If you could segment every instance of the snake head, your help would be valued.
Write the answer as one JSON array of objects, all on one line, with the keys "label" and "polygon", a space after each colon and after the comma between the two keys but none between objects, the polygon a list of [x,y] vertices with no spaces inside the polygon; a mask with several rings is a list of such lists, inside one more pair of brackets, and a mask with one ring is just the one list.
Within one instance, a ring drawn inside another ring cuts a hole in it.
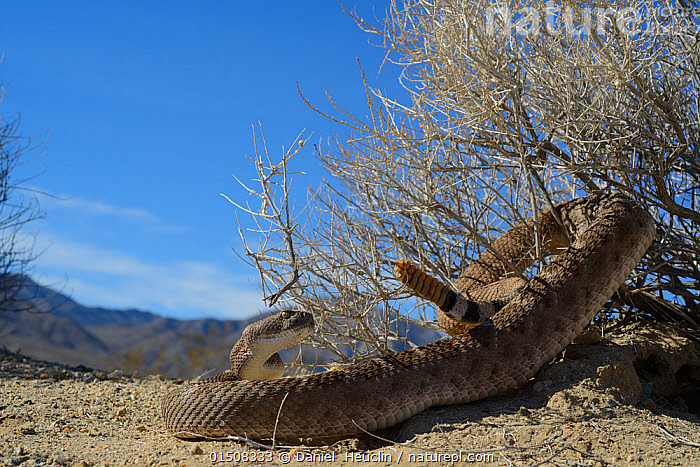
[{"label": "snake head", "polygon": [[315,324],[312,313],[294,310],[281,310],[281,311],[260,321],[250,324],[243,332],[243,337],[248,338],[250,342],[257,346],[261,345],[279,350],[293,346],[313,332]]},{"label": "snake head", "polygon": [[314,330],[315,322],[312,314],[308,312],[296,310],[282,310],[269,318],[275,318],[274,321],[281,331],[303,329],[304,331],[308,330],[310,334]]}]

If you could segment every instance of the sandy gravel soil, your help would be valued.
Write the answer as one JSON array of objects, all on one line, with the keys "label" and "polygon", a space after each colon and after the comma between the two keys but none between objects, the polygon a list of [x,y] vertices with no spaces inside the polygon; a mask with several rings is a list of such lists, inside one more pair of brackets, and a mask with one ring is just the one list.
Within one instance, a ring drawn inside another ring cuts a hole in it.
[{"label": "sandy gravel soil", "polygon": [[695,345],[669,326],[633,326],[599,342],[569,346],[561,359],[545,367],[530,384],[502,397],[465,405],[432,409],[381,435],[392,442],[369,438],[346,440],[329,447],[317,448],[295,447],[264,450],[232,440],[187,442],[174,439],[165,432],[159,413],[159,398],[178,383],[155,376],[136,378],[36,361],[13,354],[0,353],[0,465],[15,466],[65,465],[76,466],[146,465],[212,466],[217,465],[504,465],[606,466],[632,465],[689,466],[700,465],[700,363]]}]

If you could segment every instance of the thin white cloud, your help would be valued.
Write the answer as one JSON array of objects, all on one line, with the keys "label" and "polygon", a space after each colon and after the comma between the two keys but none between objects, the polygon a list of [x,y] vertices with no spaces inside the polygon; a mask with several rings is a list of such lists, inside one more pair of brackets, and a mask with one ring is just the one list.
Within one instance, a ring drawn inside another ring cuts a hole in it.
[{"label": "thin white cloud", "polygon": [[60,207],[71,208],[103,215],[108,215],[118,217],[125,219],[144,221],[149,221],[160,220],[157,216],[145,210],[133,208],[125,208],[96,201],[90,201],[73,197],[61,197],[57,200]]},{"label": "thin white cloud", "polygon": [[36,261],[37,270],[50,282],[59,280],[64,274],[68,277],[65,290],[72,293],[75,300],[84,304],[108,307],[133,307],[171,316],[191,318],[209,316],[234,319],[247,318],[256,313],[263,305],[258,291],[248,283],[247,277],[233,273],[215,264],[195,261],[176,261],[169,263],[147,262],[121,252],[61,239],[54,238],[51,245]]},{"label": "thin white cloud", "polygon": [[44,196],[41,201],[42,207],[49,209],[63,209],[77,211],[83,214],[106,216],[117,218],[124,221],[141,223],[150,229],[163,233],[179,233],[185,230],[183,227],[173,225],[151,212],[143,209],[127,207],[123,207],[99,201],[88,200],[68,195]]}]

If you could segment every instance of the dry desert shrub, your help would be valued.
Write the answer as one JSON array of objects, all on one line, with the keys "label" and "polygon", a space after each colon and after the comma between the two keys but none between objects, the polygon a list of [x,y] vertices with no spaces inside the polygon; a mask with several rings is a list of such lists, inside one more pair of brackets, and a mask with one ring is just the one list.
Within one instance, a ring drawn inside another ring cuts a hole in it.
[{"label": "dry desert shrub", "polygon": [[[265,148],[255,148],[259,187],[250,190],[260,204],[239,207],[253,216],[259,228],[242,234],[247,241],[244,254],[259,271],[261,288],[269,303],[311,309],[323,321],[324,333],[315,338],[338,359],[353,362],[412,345],[406,338],[407,325],[433,325],[434,310],[412,296],[395,281],[392,267],[397,258],[406,257],[448,283],[511,225],[567,199],[603,191],[623,192],[645,206],[657,219],[658,237],[627,283],[603,311],[606,316],[649,316],[679,322],[700,337],[700,233],[700,116],[698,112],[700,48],[699,9],[695,1],[538,2],[485,0],[393,1],[384,20],[369,23],[348,12],[386,53],[386,59],[401,66],[400,81],[407,97],[392,97],[366,84],[367,117],[355,117],[331,99],[329,112],[306,100],[307,104],[338,123],[339,130],[329,143],[315,147],[317,158],[332,177],[311,193],[305,208],[293,213],[288,187],[293,174],[291,158],[307,145],[302,134],[276,163]],[[548,261],[535,247],[536,265]],[[250,236],[259,238],[259,245],[251,250]],[[537,272],[537,265],[525,272],[529,277]]]}]

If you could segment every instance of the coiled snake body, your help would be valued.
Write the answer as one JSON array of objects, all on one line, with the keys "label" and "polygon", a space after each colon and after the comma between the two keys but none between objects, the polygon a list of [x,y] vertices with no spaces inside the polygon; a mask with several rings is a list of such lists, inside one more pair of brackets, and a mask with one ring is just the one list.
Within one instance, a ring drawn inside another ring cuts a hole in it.
[{"label": "coiled snake body", "polygon": [[524,270],[532,261],[532,218],[516,226],[493,243],[493,248],[471,264],[456,281],[459,293],[455,293],[406,262],[397,263],[397,274],[402,281],[442,308],[440,320],[455,337],[336,370],[302,377],[265,380],[241,380],[216,377],[172,390],[163,400],[163,415],[167,429],[179,437],[239,435],[250,438],[295,441],[301,438],[336,437],[377,430],[394,425],[432,406],[470,402],[504,392],[527,381],[577,336],[628,276],[649,246],[654,236],[654,222],[649,214],[621,195],[599,195],[567,202],[556,207],[557,215],[545,210],[536,217],[541,244],[546,251],[560,254],[510,299],[488,324],[464,330],[466,325],[448,322],[454,318],[468,319],[473,308],[468,300],[483,300],[478,288],[497,281],[511,272]]}]

